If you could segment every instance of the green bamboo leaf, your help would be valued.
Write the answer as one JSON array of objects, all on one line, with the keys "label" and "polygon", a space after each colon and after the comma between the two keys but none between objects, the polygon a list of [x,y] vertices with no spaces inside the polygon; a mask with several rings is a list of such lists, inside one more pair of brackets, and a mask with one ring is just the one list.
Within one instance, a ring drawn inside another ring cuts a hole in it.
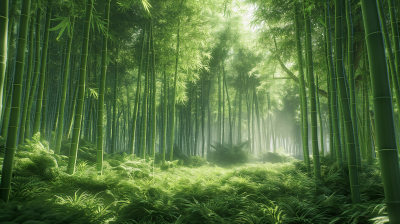
[{"label": "green bamboo leaf", "polygon": [[91,24],[93,32],[95,28],[95,24],[97,26],[98,30],[102,32],[102,34],[107,34],[106,30],[105,23],[101,18],[101,17],[100,13],[93,12],[91,19]]},{"label": "green bamboo leaf", "polygon": [[59,39],[63,33],[65,29],[67,26],[63,26],[60,31],[58,37],[57,36],[56,40],[59,41]]},{"label": "green bamboo leaf", "polygon": [[71,30],[70,32],[71,22],[70,17],[60,17],[52,20],[61,20],[61,22],[56,26],[48,30],[53,31],[57,31],[55,30],[61,29],[57,38],[56,37],[57,41],[58,41],[60,37],[61,37],[67,27],[68,34],[70,37]]},{"label": "green bamboo leaf", "polygon": [[61,23],[54,27],[49,30],[51,31],[55,31],[63,27],[64,25],[64,19]]},{"label": "green bamboo leaf", "polygon": [[96,99],[98,99],[98,94],[97,89],[93,88],[88,88],[87,90],[90,94],[90,96],[92,96]]}]

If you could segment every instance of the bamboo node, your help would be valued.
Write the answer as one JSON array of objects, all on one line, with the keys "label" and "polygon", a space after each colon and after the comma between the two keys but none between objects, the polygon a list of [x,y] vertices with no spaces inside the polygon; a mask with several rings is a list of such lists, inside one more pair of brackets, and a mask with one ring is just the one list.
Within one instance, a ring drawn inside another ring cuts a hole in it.
[{"label": "bamboo node", "polygon": [[382,33],[381,31],[375,31],[377,32],[373,32],[366,35],[365,38],[366,38],[370,35]]},{"label": "bamboo node", "polygon": [[397,149],[376,149],[379,151],[397,151]]}]

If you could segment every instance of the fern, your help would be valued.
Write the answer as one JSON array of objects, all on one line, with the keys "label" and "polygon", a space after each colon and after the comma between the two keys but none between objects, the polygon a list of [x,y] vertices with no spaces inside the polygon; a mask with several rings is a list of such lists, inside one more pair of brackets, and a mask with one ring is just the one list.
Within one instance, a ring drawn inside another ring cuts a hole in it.
[{"label": "fern", "polygon": [[17,176],[12,179],[11,187],[11,191],[10,195],[12,199],[17,197],[26,199],[31,198],[49,190],[48,186],[43,182],[42,181],[41,182],[39,177],[35,176],[25,177]]},{"label": "fern", "polygon": [[377,215],[381,215],[379,216],[378,216],[369,220],[369,221],[373,221],[374,224],[382,224],[389,223],[389,218],[387,214],[386,207],[386,205],[384,204],[378,204],[374,209],[372,212],[372,214],[376,213],[377,211]]}]

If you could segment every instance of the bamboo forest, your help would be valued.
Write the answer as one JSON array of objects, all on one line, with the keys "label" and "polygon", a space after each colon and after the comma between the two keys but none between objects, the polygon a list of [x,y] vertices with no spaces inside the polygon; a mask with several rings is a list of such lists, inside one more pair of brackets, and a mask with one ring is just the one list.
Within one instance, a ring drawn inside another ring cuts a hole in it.
[{"label": "bamboo forest", "polygon": [[400,18],[400,1],[387,0],[0,0],[0,224],[281,224],[400,224]]}]

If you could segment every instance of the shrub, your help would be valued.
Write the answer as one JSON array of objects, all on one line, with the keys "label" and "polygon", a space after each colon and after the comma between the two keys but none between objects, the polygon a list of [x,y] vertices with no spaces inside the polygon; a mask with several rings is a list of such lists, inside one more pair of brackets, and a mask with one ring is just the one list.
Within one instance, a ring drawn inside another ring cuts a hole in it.
[{"label": "shrub", "polygon": [[276,163],[280,163],[291,162],[295,159],[293,157],[288,154],[281,152],[277,151],[279,152],[267,152],[263,153],[262,160],[265,164],[265,162]]},{"label": "shrub", "polygon": [[68,163],[68,157],[63,155],[52,154],[54,155],[51,155],[55,158],[59,166],[66,166]]},{"label": "shrub", "polygon": [[30,158],[15,158],[15,164],[14,162],[15,170],[16,171],[25,171],[30,170],[28,171],[34,170],[34,167],[35,165]]},{"label": "shrub", "polygon": [[[178,165],[189,167],[199,167],[207,164],[207,162],[206,158],[205,158],[183,154],[182,154],[178,147],[175,144],[174,149],[173,161],[178,160],[177,166]],[[155,158],[155,163],[161,163],[162,157],[161,153],[156,153]],[[164,170],[168,169],[167,165],[163,164],[161,168]],[[170,157],[170,154],[167,152],[165,157],[168,161]],[[170,168],[171,168],[175,165],[174,164],[169,164]]]},{"label": "shrub", "polygon": [[221,144],[217,143],[216,145],[211,145],[213,149],[208,157],[209,160],[214,163],[221,165],[226,165],[233,164],[244,163],[248,162],[250,154],[249,156],[248,152],[243,148],[248,145],[248,141],[235,145]]},{"label": "shrub", "polygon": [[23,176],[17,176],[12,179],[11,194],[11,198],[15,198],[18,197],[26,199],[32,197],[33,197],[43,192],[48,190],[47,186],[44,181],[43,183],[37,176],[21,177]]},{"label": "shrub", "polygon": [[207,159],[205,158],[200,157],[196,156],[192,156],[191,158],[192,164],[191,162],[192,167],[200,167],[205,165],[208,164]]},{"label": "shrub", "polygon": [[[105,154],[104,157],[105,160],[113,160],[121,162],[119,163],[125,162],[131,160],[132,160],[133,156],[131,155],[129,155],[125,152],[119,151],[112,154]],[[110,165],[112,165],[111,162]],[[95,152],[96,154],[96,151]]]},{"label": "shrub", "polygon": [[26,176],[37,175],[41,176],[44,180],[52,180],[58,177],[59,173],[57,160],[53,156],[49,154],[33,154],[28,158],[15,158],[15,170],[13,171],[13,175],[20,176]]},{"label": "shrub", "polygon": [[93,162],[96,162],[96,155],[97,154],[93,153],[93,149],[84,147],[79,147],[78,152],[78,158],[86,160]]},{"label": "shrub", "polygon": [[21,145],[18,146],[18,151],[25,151],[33,153],[48,153],[52,154],[53,152],[52,150],[48,150],[49,145],[47,141],[41,141],[41,137],[40,133],[38,133],[34,135],[31,140],[27,139],[26,140],[26,141],[28,143]]},{"label": "shrub", "polygon": [[109,159],[107,160],[110,165],[110,166],[115,167],[119,166],[122,162],[114,159]]},{"label": "shrub", "polygon": [[141,179],[142,178],[146,178],[150,177],[152,167],[149,164],[145,163],[143,165],[137,162],[133,161],[129,161],[124,163],[123,163],[120,165],[114,168],[114,169],[117,173],[123,177],[127,178],[137,178]]},{"label": "shrub", "polygon": [[[188,164],[188,160],[190,160],[189,156],[183,153],[182,154],[182,150],[178,145],[174,145],[173,152],[173,160],[183,160],[183,163]],[[161,154],[158,154],[158,156],[156,152],[155,161],[156,159],[156,163],[159,163],[161,160]],[[169,160],[170,158],[170,152],[167,152],[165,156],[166,160]]]},{"label": "shrub", "polygon": [[167,170],[171,168],[177,167],[179,162],[179,160],[175,160],[173,161],[165,161],[165,163],[161,164],[160,169],[163,170]]},{"label": "shrub", "polygon": [[[73,209],[84,211],[84,215],[85,217],[81,217],[82,221],[85,220],[85,222],[79,222],[82,223],[104,223],[104,221],[114,216],[113,211],[109,210],[109,207],[114,204],[115,198],[111,199],[113,196],[109,191],[104,192],[103,194],[99,196],[99,193],[93,195],[87,192],[78,193],[80,189],[78,189],[73,196],[61,196],[55,195],[56,199],[55,203],[58,205],[62,205],[72,210]],[[72,223],[71,221],[67,223]]]},{"label": "shrub", "polygon": [[132,194],[127,195],[127,204],[120,210],[118,219],[123,220],[134,220],[138,223],[176,223],[174,222],[179,216],[179,211],[173,202],[173,198],[166,195],[158,189],[151,188],[142,192],[136,192]]},{"label": "shrub", "polygon": [[[31,169],[30,171],[41,176],[45,176],[50,173],[49,169],[58,167],[57,160],[53,157],[49,155],[39,155],[32,156],[31,159],[34,164],[35,165],[30,167]],[[48,176],[49,179],[52,176]]]}]

